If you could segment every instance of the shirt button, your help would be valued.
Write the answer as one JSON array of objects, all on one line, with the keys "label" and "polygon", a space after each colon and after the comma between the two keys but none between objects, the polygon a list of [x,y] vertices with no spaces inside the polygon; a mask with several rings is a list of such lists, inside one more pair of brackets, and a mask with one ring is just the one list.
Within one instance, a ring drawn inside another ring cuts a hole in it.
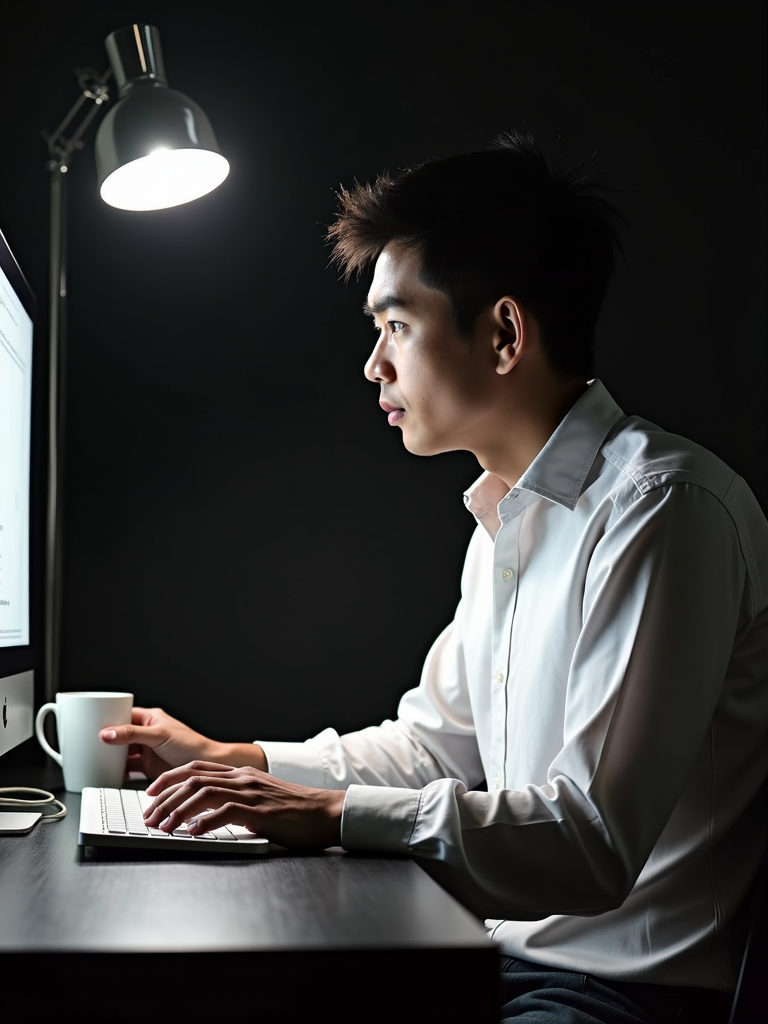
[{"label": "shirt button", "polygon": [[501,573],[503,580],[508,581],[514,577],[514,571],[510,568],[504,568]]},{"label": "shirt button", "polygon": [[504,676],[502,672],[497,672],[494,677],[495,681],[498,683],[502,683],[504,680]]},{"label": "shirt button", "polygon": [[493,781],[493,785],[496,790],[500,789],[501,787],[501,778],[497,776],[496,776]]}]

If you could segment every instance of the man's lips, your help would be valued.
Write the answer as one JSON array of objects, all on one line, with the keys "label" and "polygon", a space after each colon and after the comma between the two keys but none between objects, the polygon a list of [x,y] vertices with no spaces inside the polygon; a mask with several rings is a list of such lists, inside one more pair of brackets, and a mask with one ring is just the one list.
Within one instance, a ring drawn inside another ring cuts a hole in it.
[{"label": "man's lips", "polygon": [[385,401],[381,400],[379,404],[382,409],[388,414],[388,423],[393,426],[403,418],[405,410],[401,407],[395,406]]}]

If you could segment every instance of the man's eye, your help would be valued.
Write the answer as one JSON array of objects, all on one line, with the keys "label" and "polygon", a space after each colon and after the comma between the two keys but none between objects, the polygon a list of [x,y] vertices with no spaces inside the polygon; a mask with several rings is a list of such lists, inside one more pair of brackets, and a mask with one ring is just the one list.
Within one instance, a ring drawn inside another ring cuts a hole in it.
[{"label": "man's eye", "polygon": [[[386,322],[386,326],[390,328],[392,333],[397,333],[406,326],[403,322],[391,320]],[[373,328],[376,333],[379,334],[384,330],[383,326],[378,324],[374,323]]]}]

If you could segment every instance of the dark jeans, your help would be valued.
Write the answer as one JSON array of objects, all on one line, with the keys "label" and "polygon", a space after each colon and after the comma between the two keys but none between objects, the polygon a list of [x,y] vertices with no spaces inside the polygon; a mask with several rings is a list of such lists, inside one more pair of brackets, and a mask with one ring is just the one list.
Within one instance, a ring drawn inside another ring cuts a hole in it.
[{"label": "dark jeans", "polygon": [[511,958],[501,958],[502,1007],[500,1017],[501,1023],[521,1021],[525,1024],[727,1024],[732,998],[729,994],[707,989],[609,981],[586,974],[561,970]]}]

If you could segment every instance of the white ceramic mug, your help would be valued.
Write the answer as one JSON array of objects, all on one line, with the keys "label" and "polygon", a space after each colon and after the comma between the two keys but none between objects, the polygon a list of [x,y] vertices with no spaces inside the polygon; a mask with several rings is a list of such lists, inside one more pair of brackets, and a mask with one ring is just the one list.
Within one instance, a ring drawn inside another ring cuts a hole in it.
[{"label": "white ceramic mug", "polygon": [[[130,723],[134,694],[122,692],[94,691],[61,692],[56,695],[56,703],[45,703],[37,713],[35,727],[38,740],[45,751],[62,767],[65,787],[68,791],[81,792],[84,787],[102,787],[119,788],[123,785],[128,749],[127,745],[111,746],[100,740],[100,730],[106,726]],[[46,715],[52,711],[56,716],[60,752],[54,750],[44,737],[43,726]]]}]

